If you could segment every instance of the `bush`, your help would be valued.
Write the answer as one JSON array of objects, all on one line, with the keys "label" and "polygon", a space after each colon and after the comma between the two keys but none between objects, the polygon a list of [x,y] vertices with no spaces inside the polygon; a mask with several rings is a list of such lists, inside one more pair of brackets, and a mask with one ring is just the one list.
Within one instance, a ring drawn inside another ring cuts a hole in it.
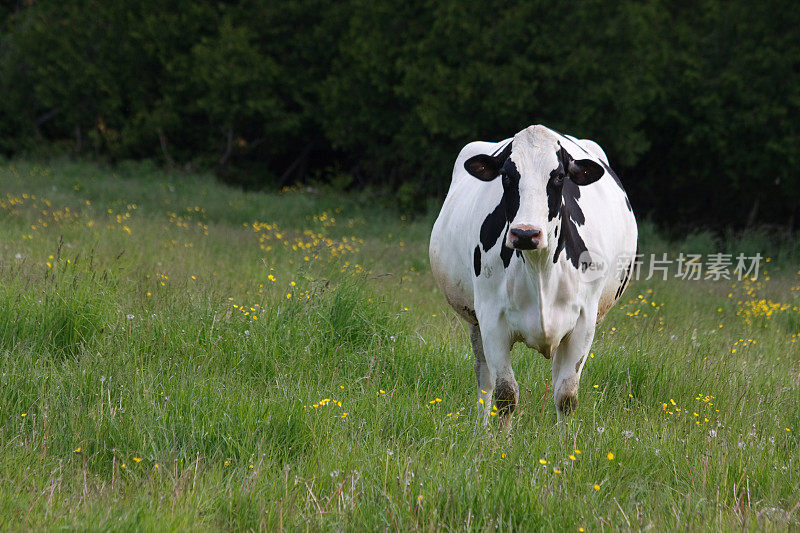
[{"label": "bush", "polygon": [[[405,208],[424,210],[425,198],[446,193],[453,159],[464,144],[474,139],[501,140],[531,124],[540,123],[601,143],[628,188],[635,211],[685,232],[699,226],[721,229],[767,223],[794,230],[800,223],[799,141],[800,81],[800,12],[776,0],[764,3],[708,1],[686,6],[662,0],[616,3],[583,0],[555,13],[552,3],[444,2],[398,6],[396,2],[349,0],[332,4],[316,0],[197,3],[183,0],[166,5],[149,0],[119,3],[84,0],[69,3],[25,2],[0,10],[0,92],[0,153],[26,153],[44,142],[116,160],[154,158],[169,166],[215,168],[223,178],[249,187],[284,186],[311,176],[351,174],[354,180],[334,180],[341,187],[379,186],[399,193]],[[782,24],[774,24],[775,12],[781,13]]]}]

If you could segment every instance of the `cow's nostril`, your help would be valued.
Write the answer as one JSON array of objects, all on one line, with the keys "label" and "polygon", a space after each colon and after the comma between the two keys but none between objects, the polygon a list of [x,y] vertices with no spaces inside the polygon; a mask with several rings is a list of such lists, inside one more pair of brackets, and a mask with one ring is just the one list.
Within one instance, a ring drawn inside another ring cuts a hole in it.
[{"label": "cow's nostril", "polygon": [[512,246],[517,249],[535,249],[539,247],[539,239],[542,234],[541,230],[528,226],[520,226],[510,229],[509,233],[510,233],[509,241]]},{"label": "cow's nostril", "polygon": [[532,229],[514,228],[510,230],[511,234],[521,240],[530,240],[534,238],[538,238],[542,232],[537,229]]}]

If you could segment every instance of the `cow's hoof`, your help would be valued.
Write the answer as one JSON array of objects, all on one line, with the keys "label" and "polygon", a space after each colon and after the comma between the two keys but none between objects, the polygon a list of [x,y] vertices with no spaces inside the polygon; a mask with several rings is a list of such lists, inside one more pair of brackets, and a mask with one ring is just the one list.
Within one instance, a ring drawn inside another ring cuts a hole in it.
[{"label": "cow's hoof", "polygon": [[501,421],[507,417],[509,418],[514,411],[518,400],[518,386],[516,382],[513,378],[509,379],[501,378],[497,380],[494,392],[494,399],[498,412],[501,417]]},{"label": "cow's hoof", "polygon": [[567,416],[574,412],[577,407],[578,402],[576,396],[572,395],[563,395],[558,401],[557,406],[558,410],[561,415]]}]

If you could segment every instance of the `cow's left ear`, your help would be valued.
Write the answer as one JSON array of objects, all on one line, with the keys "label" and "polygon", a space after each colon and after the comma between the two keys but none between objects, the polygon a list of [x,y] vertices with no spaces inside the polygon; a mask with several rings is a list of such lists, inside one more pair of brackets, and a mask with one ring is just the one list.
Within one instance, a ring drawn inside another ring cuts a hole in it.
[{"label": "cow's left ear", "polygon": [[580,186],[587,185],[595,182],[603,176],[604,170],[602,166],[595,162],[589,159],[584,159],[580,160],[573,160],[568,163],[568,173],[573,182]]}]

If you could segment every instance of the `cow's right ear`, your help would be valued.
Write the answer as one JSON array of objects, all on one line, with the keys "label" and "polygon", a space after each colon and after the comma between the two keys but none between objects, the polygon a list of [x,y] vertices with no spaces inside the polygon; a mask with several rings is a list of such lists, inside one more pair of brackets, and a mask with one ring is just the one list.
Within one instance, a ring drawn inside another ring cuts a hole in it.
[{"label": "cow's right ear", "polygon": [[499,175],[500,169],[500,163],[497,158],[485,154],[481,154],[469,158],[464,162],[464,167],[469,174],[483,181],[491,181]]}]

